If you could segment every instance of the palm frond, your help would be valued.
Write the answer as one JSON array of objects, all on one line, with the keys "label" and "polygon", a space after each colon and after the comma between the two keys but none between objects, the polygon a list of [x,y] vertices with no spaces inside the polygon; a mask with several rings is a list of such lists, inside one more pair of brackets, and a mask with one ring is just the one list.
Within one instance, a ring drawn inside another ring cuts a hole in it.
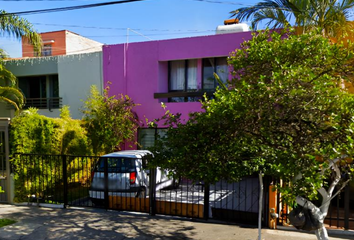
[{"label": "palm frond", "polygon": [[6,102],[12,105],[18,110],[23,107],[23,106],[25,102],[23,95],[19,90],[13,87],[0,87],[0,101],[5,102]]},{"label": "palm frond", "polygon": [[6,12],[2,10],[0,10],[0,34],[5,35],[9,35],[14,37],[20,39],[23,37],[27,38],[32,45],[34,46],[34,50],[39,53],[40,53],[41,49],[41,38],[39,34],[35,31],[32,24],[30,23],[25,19],[15,15],[3,15],[7,13]]}]

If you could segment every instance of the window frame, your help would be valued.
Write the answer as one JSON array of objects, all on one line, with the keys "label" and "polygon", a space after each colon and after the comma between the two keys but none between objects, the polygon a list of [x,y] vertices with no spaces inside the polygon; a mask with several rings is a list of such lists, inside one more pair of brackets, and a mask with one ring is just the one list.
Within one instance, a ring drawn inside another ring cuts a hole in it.
[{"label": "window frame", "polygon": [[203,58],[202,61],[202,90],[205,92],[215,92],[216,89],[219,85],[217,81],[214,76],[212,76],[214,85],[213,89],[206,89],[204,88],[205,84],[204,80],[205,75],[204,70],[204,61],[207,61],[209,59],[213,59],[214,63],[213,69],[213,73],[216,73],[217,71],[218,63],[217,65],[217,60],[220,59],[226,59],[226,64],[227,62],[227,57],[211,57],[207,58]]},{"label": "window frame", "polygon": [[[188,84],[190,79],[188,79],[189,67],[190,66],[189,63],[191,60],[196,61],[196,71],[198,71],[198,59],[186,59],[184,60],[176,60],[168,61],[168,91],[169,93],[180,92],[185,92],[185,93],[189,92],[193,92],[198,91],[197,89],[194,91],[188,91]],[[179,61],[184,61],[184,89],[178,90],[172,90],[171,87],[171,83],[172,75],[171,77],[172,71],[171,73],[172,68],[171,66],[172,62],[176,62]],[[191,97],[169,97],[168,100],[168,102],[195,102],[193,101],[189,101]],[[183,101],[174,101],[171,99],[183,99]],[[195,79],[196,81],[199,79]]]}]

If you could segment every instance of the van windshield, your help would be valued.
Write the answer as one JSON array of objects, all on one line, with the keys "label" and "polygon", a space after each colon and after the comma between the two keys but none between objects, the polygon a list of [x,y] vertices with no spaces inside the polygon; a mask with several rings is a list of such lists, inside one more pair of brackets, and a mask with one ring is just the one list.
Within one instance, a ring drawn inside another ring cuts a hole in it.
[{"label": "van windshield", "polygon": [[[130,158],[110,157],[112,158],[107,158],[108,168],[108,173],[127,173],[134,172],[136,171],[135,164],[135,160],[137,159]],[[100,158],[98,165],[97,165],[95,170],[98,172],[104,172],[104,158]]]}]

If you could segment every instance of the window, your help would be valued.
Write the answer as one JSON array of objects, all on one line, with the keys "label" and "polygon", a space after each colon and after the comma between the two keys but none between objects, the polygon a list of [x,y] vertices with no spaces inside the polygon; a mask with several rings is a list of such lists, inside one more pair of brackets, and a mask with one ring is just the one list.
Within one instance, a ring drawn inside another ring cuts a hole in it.
[{"label": "window", "polygon": [[208,91],[214,91],[218,85],[218,84],[214,77],[213,72],[217,73],[223,83],[227,83],[229,74],[227,60],[226,58],[205,58],[207,59],[203,59],[203,90]]},{"label": "window", "polygon": [[52,56],[52,45],[48,44],[44,44],[46,45],[43,45],[42,52],[42,56]]},{"label": "window", "polygon": [[[192,59],[190,60],[183,60],[173,61],[169,62],[169,92],[193,92],[197,91],[197,59]],[[168,99],[171,102],[176,102],[195,101],[195,99],[188,97],[173,97]]]},{"label": "window", "polygon": [[18,80],[19,87],[25,95],[26,99],[26,107],[35,107],[41,109],[45,109],[60,108],[61,102],[61,98],[59,98],[59,94],[58,75],[44,75],[42,76],[37,76],[19,77]]},{"label": "window", "polygon": [[146,129],[141,128],[139,129],[138,130],[138,141],[140,145],[139,148],[142,149],[146,149],[149,147],[150,147],[154,146],[155,140],[158,136],[163,137],[166,133],[166,129],[160,129],[144,128]]},{"label": "window", "polygon": [[[219,57],[215,58],[195,59],[169,61],[168,64],[168,92],[154,93],[154,99],[168,99],[168,102],[196,102],[202,100],[205,93],[209,98],[213,96],[216,88],[219,84],[214,77],[214,72],[218,74],[222,82],[226,83],[228,82],[229,70],[227,62],[227,57]],[[161,72],[165,73],[166,69]],[[164,77],[167,77],[165,74]]]}]

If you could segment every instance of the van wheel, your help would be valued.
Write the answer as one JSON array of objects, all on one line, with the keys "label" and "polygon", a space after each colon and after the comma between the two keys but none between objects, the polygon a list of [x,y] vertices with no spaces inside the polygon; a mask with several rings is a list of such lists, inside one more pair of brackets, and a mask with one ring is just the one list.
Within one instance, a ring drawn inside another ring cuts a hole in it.
[{"label": "van wheel", "polygon": [[138,193],[137,196],[139,198],[146,198],[146,189],[145,188],[141,188]]}]

